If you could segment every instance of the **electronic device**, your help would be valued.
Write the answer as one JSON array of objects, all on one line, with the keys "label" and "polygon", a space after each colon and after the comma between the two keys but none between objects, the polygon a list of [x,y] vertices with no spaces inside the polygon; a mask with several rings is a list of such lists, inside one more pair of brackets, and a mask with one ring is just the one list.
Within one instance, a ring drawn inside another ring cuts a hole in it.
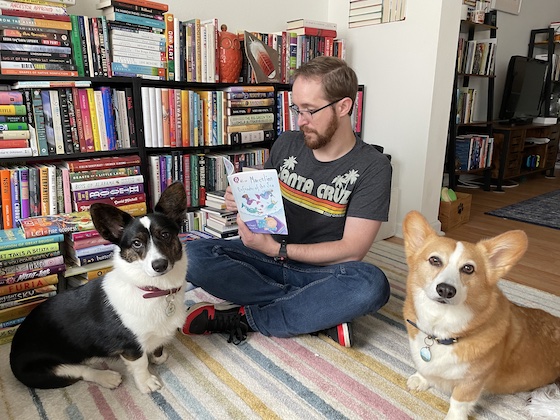
[{"label": "electronic device", "polygon": [[543,95],[548,67],[548,62],[521,56],[511,56],[507,71],[506,79],[499,116],[500,120],[513,124],[527,124],[532,122],[532,119],[541,115],[541,109],[543,102]]}]

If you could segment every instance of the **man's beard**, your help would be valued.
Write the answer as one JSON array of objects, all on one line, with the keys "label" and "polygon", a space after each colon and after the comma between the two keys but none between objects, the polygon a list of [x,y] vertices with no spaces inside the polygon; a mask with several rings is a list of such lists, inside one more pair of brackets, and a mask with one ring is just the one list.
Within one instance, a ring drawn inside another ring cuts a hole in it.
[{"label": "man's beard", "polygon": [[338,120],[335,114],[333,113],[331,118],[324,133],[321,134],[315,130],[307,128],[305,125],[302,129],[307,147],[314,150],[322,148],[330,143],[334,134],[337,130],[339,125]]}]

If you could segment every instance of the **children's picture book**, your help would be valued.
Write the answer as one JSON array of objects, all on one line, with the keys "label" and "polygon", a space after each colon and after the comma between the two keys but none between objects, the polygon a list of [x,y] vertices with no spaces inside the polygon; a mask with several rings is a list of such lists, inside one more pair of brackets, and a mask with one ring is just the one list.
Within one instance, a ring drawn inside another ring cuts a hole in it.
[{"label": "children's picture book", "polygon": [[66,213],[44,216],[35,216],[20,220],[21,227],[26,238],[33,238],[56,234],[61,234],[80,231],[95,230],[89,211]]},{"label": "children's picture book", "polygon": [[277,173],[275,169],[264,169],[252,171],[235,173],[228,174],[228,181],[235,199],[240,217],[252,232],[284,235],[288,234],[286,219],[280,187]]}]

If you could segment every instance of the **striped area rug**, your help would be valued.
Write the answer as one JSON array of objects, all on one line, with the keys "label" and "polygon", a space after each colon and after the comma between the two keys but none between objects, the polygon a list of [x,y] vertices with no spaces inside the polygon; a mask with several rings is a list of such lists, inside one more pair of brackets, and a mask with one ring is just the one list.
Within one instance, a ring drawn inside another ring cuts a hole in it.
[{"label": "striped area rug", "polygon": [[[115,390],[109,390],[84,382],[59,390],[30,390],[13,379],[8,363],[9,345],[0,346],[0,418],[14,420],[47,419],[215,419],[432,419],[443,418],[448,408],[448,395],[435,391],[411,392],[406,389],[406,379],[414,372],[401,312],[405,292],[406,266],[402,246],[383,241],[375,244],[366,259],[381,267],[389,278],[392,286],[392,296],[387,305],[377,314],[360,318],[354,322],[355,346],[350,349],[342,348],[326,337],[302,336],[290,339],[267,338],[259,334],[251,334],[247,341],[238,346],[227,343],[225,335],[191,337],[178,334],[169,347],[170,358],[164,365],[150,367],[164,382],[163,390],[147,395],[140,394],[120,361],[107,364],[125,374],[123,384]],[[525,419],[524,406],[528,394],[484,397],[474,417],[489,419]],[[501,287],[513,301],[529,306],[537,306],[560,316],[560,298],[503,280]],[[195,302],[209,298],[201,290],[193,290],[187,293],[188,302]]]}]

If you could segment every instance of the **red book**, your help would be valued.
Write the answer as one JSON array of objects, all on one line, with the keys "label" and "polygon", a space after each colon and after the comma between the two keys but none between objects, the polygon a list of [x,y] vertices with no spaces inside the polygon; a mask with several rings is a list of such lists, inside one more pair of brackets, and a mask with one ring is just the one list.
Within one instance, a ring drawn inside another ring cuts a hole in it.
[{"label": "red book", "polygon": [[65,162],[69,170],[74,171],[74,172],[95,169],[104,169],[125,166],[133,166],[140,165],[141,161],[139,155],[130,155],[128,156],[107,157],[84,159]]},{"label": "red book", "polygon": [[309,27],[300,27],[295,29],[290,29],[289,32],[294,33],[298,35],[315,36],[328,37],[337,38],[337,30],[322,29]]},{"label": "red book", "polygon": [[[168,12],[168,5],[150,0],[119,0],[120,3],[124,3],[139,6],[143,6],[149,8],[155,9],[164,12]],[[112,2],[110,1],[104,1],[106,2],[101,2],[97,4],[97,8],[100,9],[106,7],[111,6]]]},{"label": "red book", "polygon": [[77,132],[80,146],[80,152],[84,153],[88,151],[87,150],[85,134],[83,122],[82,111],[82,107],[80,99],[79,89],[75,87],[71,87],[71,92],[73,100],[76,123]]},{"label": "red book", "polygon": [[95,150],[93,136],[93,130],[88,98],[87,89],[78,89],[79,106],[75,108],[79,108],[82,121],[83,131],[83,140],[80,140],[80,147],[82,147],[83,142],[85,147],[85,152],[94,152]]},{"label": "red book", "polygon": [[25,148],[29,147],[28,140],[24,139],[20,139],[22,140],[0,140],[0,149],[15,148]]},{"label": "red book", "polygon": [[16,9],[6,8],[1,10],[1,14],[7,16],[11,16],[31,18],[38,19],[52,20],[70,22],[70,15],[50,14]]}]

